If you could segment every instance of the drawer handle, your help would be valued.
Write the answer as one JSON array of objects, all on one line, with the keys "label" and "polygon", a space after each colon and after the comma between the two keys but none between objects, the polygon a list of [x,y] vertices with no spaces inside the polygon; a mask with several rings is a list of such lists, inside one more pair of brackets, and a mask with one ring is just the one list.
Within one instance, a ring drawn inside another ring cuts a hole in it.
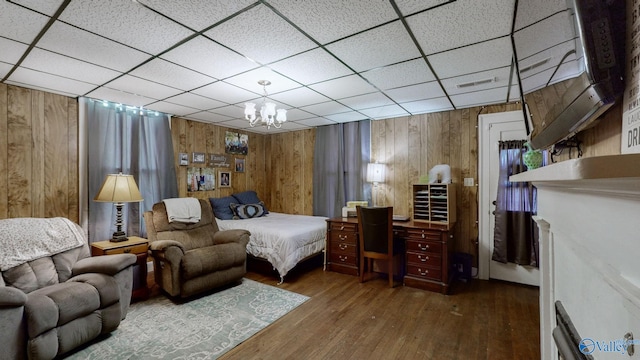
[{"label": "drawer handle", "polygon": [[344,229],[345,228],[343,224],[340,228],[341,231],[344,230]]},{"label": "drawer handle", "polygon": [[425,245],[423,246],[422,244],[418,244],[418,247],[419,249],[425,251],[423,250],[428,250],[430,248],[429,245]]},{"label": "drawer handle", "polygon": [[421,235],[421,236],[423,239],[427,236],[424,234],[424,231]]},{"label": "drawer handle", "polygon": [[339,256],[339,260],[342,262],[344,262],[349,258],[346,256]]},{"label": "drawer handle", "polygon": [[338,235],[339,239],[343,241],[347,239],[347,235],[344,235],[340,234]]},{"label": "drawer handle", "polygon": [[339,247],[341,250],[345,250],[348,246],[346,244],[342,243],[341,244],[340,242]]},{"label": "drawer handle", "polygon": [[124,253],[130,253],[131,251],[131,249],[124,249]]},{"label": "drawer handle", "polygon": [[429,260],[429,256],[425,256],[423,257],[422,255],[418,255],[418,259],[419,257],[420,261],[425,262]]},{"label": "drawer handle", "polygon": [[419,271],[420,275],[425,276],[430,272],[426,269],[425,269],[423,273],[422,269],[418,268],[418,273]]}]

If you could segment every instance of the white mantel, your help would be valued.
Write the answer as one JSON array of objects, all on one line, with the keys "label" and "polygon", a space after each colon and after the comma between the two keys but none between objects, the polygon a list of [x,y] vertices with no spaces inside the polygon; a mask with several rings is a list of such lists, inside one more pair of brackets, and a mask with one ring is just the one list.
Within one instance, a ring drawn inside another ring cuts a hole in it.
[{"label": "white mantel", "polygon": [[[530,181],[538,188],[538,215],[536,219],[540,228],[540,299],[541,359],[557,359],[557,353],[551,332],[556,325],[554,303],[561,300],[581,337],[606,342],[620,339],[630,330],[636,339],[640,339],[640,154],[628,154],[569,160],[512,176],[510,181]],[[626,359],[630,356],[596,350],[592,355],[597,359]],[[640,345],[636,345],[636,355],[630,358],[640,358]]]}]

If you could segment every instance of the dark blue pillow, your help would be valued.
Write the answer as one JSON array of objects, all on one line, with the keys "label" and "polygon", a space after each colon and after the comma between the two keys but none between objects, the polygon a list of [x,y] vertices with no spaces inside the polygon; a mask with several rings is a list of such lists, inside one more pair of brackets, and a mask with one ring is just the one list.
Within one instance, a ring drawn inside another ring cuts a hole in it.
[{"label": "dark blue pillow", "polygon": [[231,203],[235,203],[238,201],[234,197],[230,196],[218,198],[209,198],[215,217],[222,220],[232,220],[234,216],[233,212],[230,206]]},{"label": "dark blue pillow", "polygon": [[246,191],[238,193],[231,195],[241,204],[255,204],[262,203],[264,209],[264,213],[268,215],[268,211],[266,207],[262,201],[260,200],[255,191]]},{"label": "dark blue pillow", "polygon": [[247,219],[251,218],[264,216],[265,214],[264,204],[261,201],[260,203],[250,204],[241,204],[231,203],[230,206],[234,214],[234,219]]}]

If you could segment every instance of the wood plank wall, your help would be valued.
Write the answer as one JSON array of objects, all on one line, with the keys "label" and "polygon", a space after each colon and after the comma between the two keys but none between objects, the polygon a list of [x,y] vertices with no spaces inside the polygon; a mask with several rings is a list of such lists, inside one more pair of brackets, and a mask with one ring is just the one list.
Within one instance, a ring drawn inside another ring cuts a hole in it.
[{"label": "wood plank wall", "polygon": [[66,217],[75,222],[79,222],[78,126],[78,103],[76,99],[41,91],[3,84],[0,84],[0,218],[31,217]]},{"label": "wood plank wall", "polygon": [[[239,130],[223,127],[211,124],[173,117],[171,121],[171,129],[179,194],[180,197],[192,197],[203,199],[228,196],[234,193],[249,190],[255,190],[260,198],[265,201],[265,205],[269,208],[267,183],[265,175],[265,135],[243,132]],[[247,155],[237,155],[229,154],[231,168],[216,168],[216,171],[231,171],[231,187],[220,188],[216,180],[215,191],[205,191],[187,192],[187,168],[192,167],[207,167],[207,164],[191,164],[191,157],[193,152],[201,152],[207,154],[225,154],[225,137],[226,131],[245,133],[249,135],[249,149]],[[235,158],[245,158],[245,172],[235,172]],[[189,157],[189,166],[179,166],[179,153],[187,153]]]}]

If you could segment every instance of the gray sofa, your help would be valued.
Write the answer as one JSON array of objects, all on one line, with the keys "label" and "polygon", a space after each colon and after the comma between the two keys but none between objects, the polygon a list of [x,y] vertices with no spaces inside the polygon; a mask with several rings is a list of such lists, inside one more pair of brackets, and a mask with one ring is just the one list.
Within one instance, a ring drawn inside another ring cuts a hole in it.
[{"label": "gray sofa", "polygon": [[161,289],[170,295],[184,298],[235,282],[241,279],[246,274],[246,247],[251,233],[245,230],[230,230],[220,231],[214,218],[213,211],[208,201],[200,199],[201,213],[201,220],[194,224],[178,222],[169,222],[164,201],[154,204],[152,210],[144,213],[148,239],[150,243],[150,252],[153,259],[155,281]]},{"label": "gray sofa", "polygon": [[[83,244],[77,247],[48,256],[39,257],[2,271],[0,281],[0,359],[52,359],[117,328],[126,315],[130,303],[133,277],[132,266],[136,260],[136,256],[132,254],[125,254],[91,257],[86,237]],[[12,236],[0,232],[0,241],[5,247],[0,249],[0,253],[6,251],[6,245],[12,241]],[[15,236],[23,242],[31,229],[25,229],[21,237]],[[76,224],[75,233],[84,235],[81,228]],[[12,219],[0,220],[0,230],[7,221]]]}]

